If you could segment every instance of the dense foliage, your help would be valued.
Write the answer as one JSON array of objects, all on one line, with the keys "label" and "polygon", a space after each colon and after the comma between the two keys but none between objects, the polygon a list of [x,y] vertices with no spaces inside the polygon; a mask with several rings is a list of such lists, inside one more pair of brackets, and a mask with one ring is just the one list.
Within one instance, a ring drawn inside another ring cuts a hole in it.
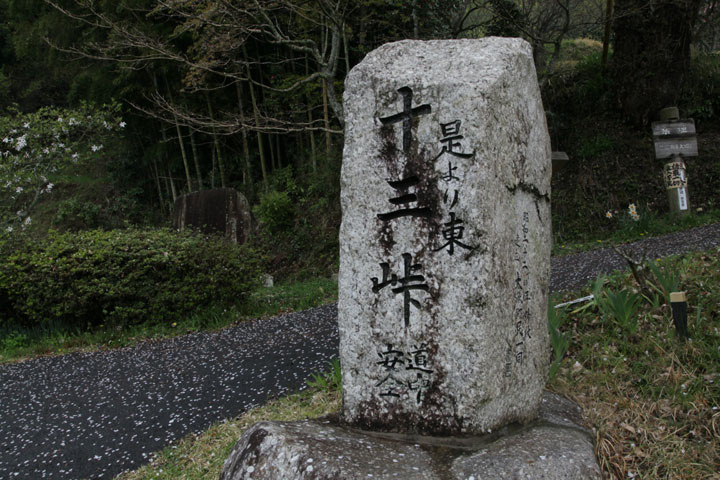
[{"label": "dense foliage", "polygon": [[17,226],[25,227],[32,222],[31,215],[33,209],[43,194],[48,194],[53,190],[52,176],[72,166],[86,167],[97,161],[104,147],[103,142],[115,132],[125,127],[125,123],[118,117],[119,105],[106,106],[99,108],[84,104],[74,109],[43,107],[32,113],[24,113],[11,109],[9,115],[0,117],[0,227],[11,233]]},{"label": "dense foliage", "polygon": [[[565,50],[567,55],[559,65],[562,69],[550,78],[542,92],[554,150],[567,152],[571,160],[553,172],[552,186],[553,214],[553,230],[556,243],[586,241],[609,237],[614,231],[631,229],[644,234],[653,233],[653,221],[668,213],[668,200],[661,173],[665,161],[655,159],[650,128],[640,127],[624,122],[616,110],[617,105],[613,99],[613,79],[605,76],[601,61],[601,44],[587,40],[568,41]],[[681,115],[694,118],[697,127],[699,156],[685,159],[687,167],[693,214],[703,214],[717,209],[720,204],[720,148],[717,115],[720,109],[720,57],[713,54],[698,54],[693,60],[690,78],[679,101]],[[631,220],[624,212],[631,203],[639,207],[639,220]]]},{"label": "dense foliage", "polygon": [[46,239],[7,240],[0,248],[0,302],[7,310],[1,313],[19,323],[38,324],[59,320],[82,327],[104,323],[122,325],[144,322],[171,322],[209,304],[230,306],[241,303],[259,280],[259,257],[251,248],[228,243],[219,238],[209,238],[189,232],[180,233],[169,230],[142,230],[130,229],[110,231],[94,230],[75,233],[50,233]]},{"label": "dense foliage", "polygon": [[[614,2],[623,17],[607,24],[605,0],[356,0],[191,1],[183,0],[0,0],[0,122],[13,123],[15,134],[4,133],[13,155],[29,153],[28,145],[17,151],[28,118],[49,109],[82,109],[85,102],[123,105],[108,123],[117,128],[120,112],[128,124],[113,151],[96,134],[108,133],[97,116],[99,130],[77,138],[89,154],[85,166],[53,160],[53,175],[37,171],[32,188],[5,180],[0,185],[0,203],[9,222],[1,227],[20,231],[33,206],[37,214],[31,218],[33,234],[43,235],[49,226],[58,230],[111,229],[131,225],[167,225],[175,199],[189,191],[232,186],[246,195],[260,223],[260,247],[267,252],[273,275],[329,275],[336,264],[339,221],[339,171],[344,119],[341,97],[345,75],[371,50],[386,42],[405,39],[476,38],[492,34],[522,36],[532,47],[549,123],[553,149],[567,152],[571,165],[554,177],[554,229],[564,242],[608,229],[605,214],[637,203],[641,212],[663,215],[666,202],[659,174],[662,166],[652,160],[648,125],[624,125],[628,115],[618,108],[623,75],[611,75],[615,52],[622,50],[623,35],[604,37],[604,31],[642,20],[650,40],[622,58],[626,65],[638,64],[631,57],[656,48],[651,42],[673,46],[675,30],[653,29],[652,21],[664,26],[667,19],[644,15],[653,5],[695,5],[689,0],[654,0],[638,10],[631,7],[642,2],[626,0]],[[710,53],[720,46],[720,0],[707,0],[682,26],[682,69],[687,70],[687,38],[691,32],[693,51],[700,52],[677,91],[682,114],[697,119],[701,157],[688,163],[693,207],[709,209],[718,204],[717,164],[712,147],[720,87],[717,56]],[[53,151],[53,143],[39,144],[35,152]],[[65,112],[47,121],[73,116]],[[655,114],[651,105],[641,117]],[[609,60],[601,53],[610,46]],[[654,74],[641,80],[652,83]],[[93,153],[92,145],[105,147]]]},{"label": "dense foliage", "polygon": [[[215,0],[125,0],[114,2],[82,0],[0,0],[0,111],[16,102],[21,110],[29,112],[46,105],[76,105],[83,101],[103,103],[122,99],[132,132],[126,139],[136,177],[131,179],[143,191],[145,200],[167,216],[175,198],[182,193],[215,186],[239,188],[256,204],[275,170],[291,165],[297,179],[331,168],[342,143],[343,111],[341,97],[345,75],[371,50],[384,43],[401,39],[471,38],[493,35],[523,36],[531,45],[542,84],[556,71],[568,38],[603,36],[605,2],[581,0],[415,0],[410,2],[397,0],[290,0],[223,2]],[[696,44],[707,50],[716,48],[718,27],[717,0],[703,2],[695,33]]]}]

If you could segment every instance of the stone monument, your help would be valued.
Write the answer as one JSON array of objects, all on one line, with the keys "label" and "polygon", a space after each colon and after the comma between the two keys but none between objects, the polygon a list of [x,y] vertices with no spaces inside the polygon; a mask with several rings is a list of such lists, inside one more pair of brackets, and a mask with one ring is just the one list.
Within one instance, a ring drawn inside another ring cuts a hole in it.
[{"label": "stone monument", "polygon": [[483,433],[500,425],[535,418],[547,377],[548,333],[546,316],[551,234],[550,201],[550,144],[533,63],[519,39],[486,41],[403,42],[380,48],[353,70],[346,83],[347,132],[342,173],[343,220],[340,235],[339,319],[341,364],[343,368],[343,420],[357,427],[431,434]]},{"label": "stone monument", "polygon": [[173,228],[181,230],[188,228],[193,228],[205,233],[212,233],[224,235],[228,240],[237,243],[245,243],[251,233],[252,224],[249,203],[243,194],[231,188],[219,188],[189,193],[178,198],[175,202],[173,212]]},{"label": "stone monument", "polygon": [[260,423],[244,433],[226,463],[222,479],[269,478],[402,478],[406,479],[485,478],[600,478],[590,434],[580,426],[580,408],[563,398],[543,393],[550,357],[546,316],[551,234],[550,203],[550,144],[530,47],[521,39],[489,38],[480,40],[405,41],[388,44],[370,53],[348,76],[345,89],[346,133],[341,183],[343,218],[340,234],[339,314],[340,356],[343,378],[343,406],[338,418],[296,423]]}]

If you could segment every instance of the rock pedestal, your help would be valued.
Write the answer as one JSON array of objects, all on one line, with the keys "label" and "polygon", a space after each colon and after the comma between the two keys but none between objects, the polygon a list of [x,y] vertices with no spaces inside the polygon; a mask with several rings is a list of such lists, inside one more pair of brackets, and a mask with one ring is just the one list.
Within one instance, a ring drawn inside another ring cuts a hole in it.
[{"label": "rock pedestal", "polygon": [[173,213],[173,227],[180,230],[187,228],[193,228],[207,234],[222,234],[229,240],[236,243],[245,243],[251,232],[251,215],[248,201],[242,193],[230,188],[220,188],[195,192],[181,196],[175,202]]},{"label": "rock pedestal", "polygon": [[332,419],[309,420],[302,422],[264,422],[256,424],[243,434],[225,464],[221,480],[264,480],[293,479],[334,480],[342,479],[465,480],[534,479],[557,480],[582,480],[601,479],[600,471],[595,460],[592,433],[579,425],[581,411],[575,404],[557,395],[545,393],[537,420],[524,426],[514,425],[480,436],[430,437],[353,430]]}]

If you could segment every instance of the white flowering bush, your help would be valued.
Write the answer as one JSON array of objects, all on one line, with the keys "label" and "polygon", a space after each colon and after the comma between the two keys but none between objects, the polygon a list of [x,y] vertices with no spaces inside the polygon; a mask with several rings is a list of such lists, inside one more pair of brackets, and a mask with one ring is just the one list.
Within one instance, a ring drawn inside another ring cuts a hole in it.
[{"label": "white flowering bush", "polygon": [[44,107],[32,113],[24,113],[11,109],[9,114],[0,117],[0,233],[10,233],[25,228],[32,223],[32,210],[43,195],[51,194],[54,186],[50,179],[54,174],[74,165],[89,163],[103,154],[103,143],[126,125],[119,116],[119,104],[99,107],[84,104],[77,108],[71,109],[52,107]]}]

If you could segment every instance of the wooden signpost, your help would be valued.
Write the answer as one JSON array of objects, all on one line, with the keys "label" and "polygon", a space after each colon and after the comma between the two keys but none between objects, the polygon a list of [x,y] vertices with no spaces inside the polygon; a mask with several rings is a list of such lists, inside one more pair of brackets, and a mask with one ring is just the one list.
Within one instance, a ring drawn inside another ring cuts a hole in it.
[{"label": "wooden signpost", "polygon": [[695,124],[693,119],[679,120],[672,122],[654,122],[652,126],[656,157],[658,159],[663,159],[670,158],[674,155],[681,155],[686,157],[698,155],[697,141],[696,136]]},{"label": "wooden signpost", "polygon": [[686,214],[689,210],[689,202],[687,173],[684,158],[698,156],[698,151],[695,124],[693,119],[679,119],[676,107],[661,111],[661,117],[665,117],[662,121],[652,123],[652,127],[656,159],[671,160],[664,167],[663,175],[668,195],[671,213]]}]

